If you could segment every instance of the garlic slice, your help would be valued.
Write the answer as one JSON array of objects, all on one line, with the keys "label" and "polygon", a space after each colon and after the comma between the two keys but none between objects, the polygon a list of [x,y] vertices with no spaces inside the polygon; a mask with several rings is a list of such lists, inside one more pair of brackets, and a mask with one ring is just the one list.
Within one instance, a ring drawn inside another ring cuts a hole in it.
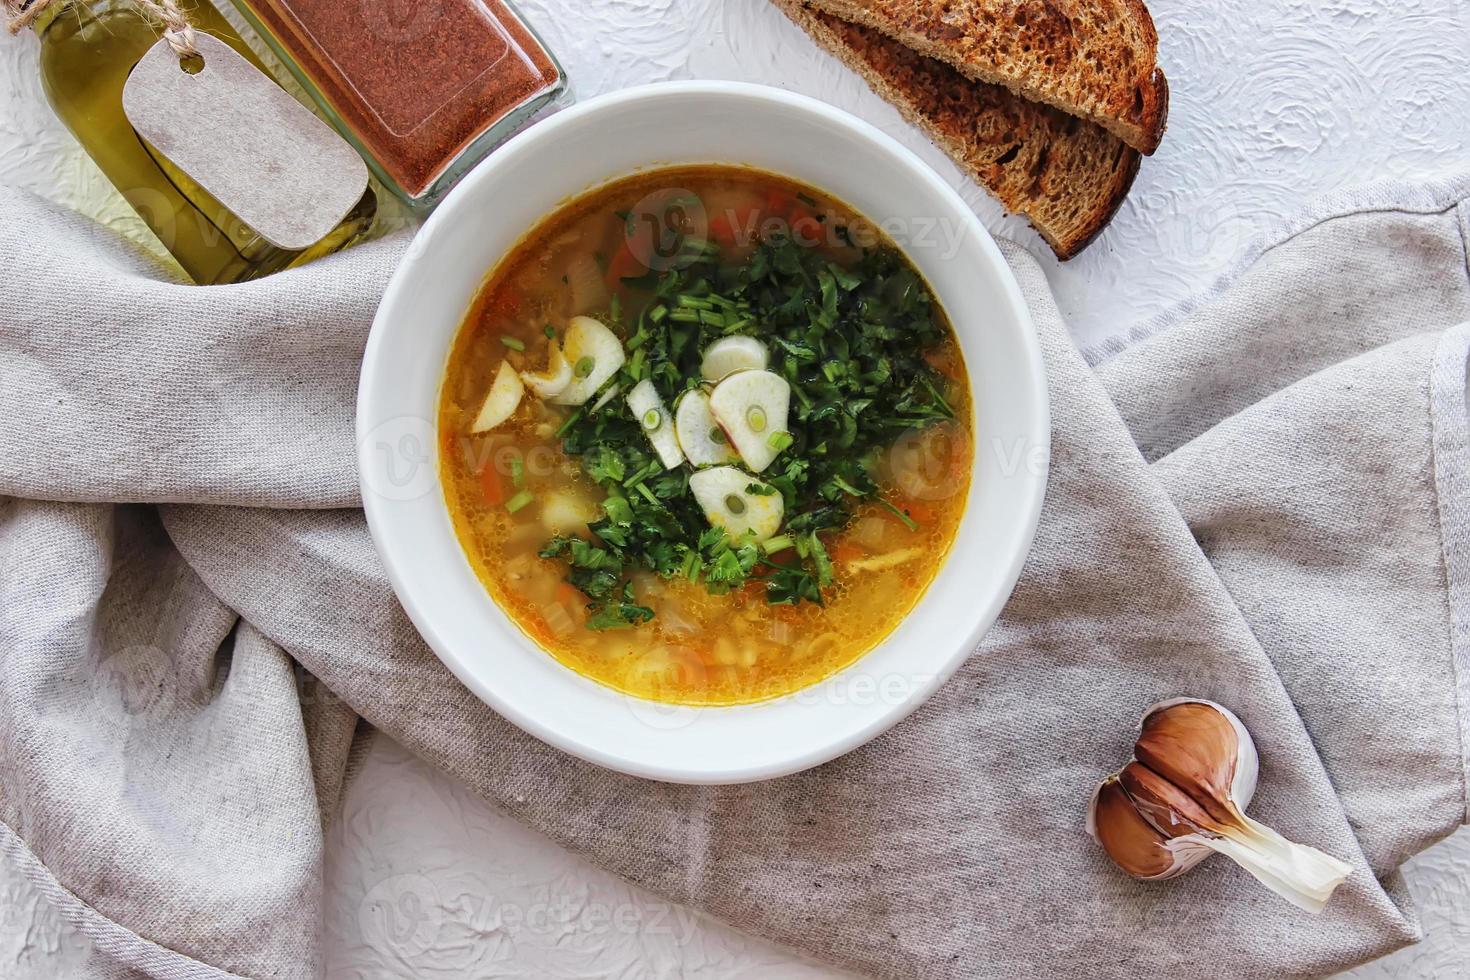
[{"label": "garlic slice", "polygon": [[710,397],[710,409],[746,464],[753,472],[760,473],[769,466],[780,452],[779,443],[773,445],[773,436],[786,431],[789,416],[790,384],[772,371],[741,371],[728,377],[716,386]]},{"label": "garlic slice", "polygon": [[1321,912],[1330,896],[1352,871],[1352,866],[1313,848],[1291,842],[1243,813],[1255,794],[1260,762],[1253,740],[1237,716],[1218,704],[1196,699],[1178,699],[1157,705],[1145,715],[1133,762],[1100,785],[1089,806],[1088,830],[1115,862],[1127,873],[1142,879],[1163,879],[1184,873],[1213,852],[1225,854],[1277,894],[1310,913]]},{"label": "garlic slice", "polygon": [[744,336],[734,336],[720,339],[707,348],[702,358],[701,375],[709,382],[716,383],[737,372],[747,370],[765,370],[771,361],[769,351],[764,343],[752,337]]},{"label": "garlic slice", "polygon": [[519,406],[525,390],[521,379],[508,361],[502,361],[479,413],[470,430],[475,434],[488,431],[500,425],[510,418]]},{"label": "garlic slice", "polygon": [[869,572],[886,570],[915,560],[923,555],[924,549],[917,547],[898,550],[885,554],[867,558],[858,558],[850,560],[845,565],[846,569],[852,572]]},{"label": "garlic slice", "polygon": [[620,385],[615,384],[607,387],[606,389],[590,407],[590,412],[595,413],[602,411],[620,392]]},{"label": "garlic slice", "polygon": [[626,355],[621,341],[605,324],[591,317],[579,316],[570,320],[563,340],[563,356],[571,371],[572,379],[565,389],[549,399],[556,404],[577,406],[586,403],[625,363]]},{"label": "garlic slice", "polygon": [[675,427],[678,443],[690,463],[696,467],[719,465],[736,461],[739,457],[710,410],[710,396],[702,389],[691,389],[678,398],[675,409]]},{"label": "garlic slice", "polygon": [[543,400],[550,400],[562,394],[571,383],[573,378],[571,365],[566,361],[561,346],[554,338],[548,342],[548,368],[542,373],[521,372],[520,377],[526,387]]},{"label": "garlic slice", "polygon": [[748,488],[753,485],[774,491],[769,485],[734,467],[724,466],[699,471],[690,477],[690,488],[710,524],[723,529],[732,538],[738,539],[747,534],[758,543],[773,537],[779,530],[784,514],[784,500],[779,492],[760,494],[751,493]]},{"label": "garlic slice", "polygon": [[570,259],[566,271],[566,277],[570,292],[571,312],[575,314],[583,314],[603,309],[608,305],[610,293],[602,271],[594,256],[585,252],[579,252]]},{"label": "garlic slice", "polygon": [[683,463],[685,458],[676,435],[674,421],[650,379],[645,379],[637,384],[628,394],[627,402],[633,417],[649,440],[666,469],[675,469]]}]

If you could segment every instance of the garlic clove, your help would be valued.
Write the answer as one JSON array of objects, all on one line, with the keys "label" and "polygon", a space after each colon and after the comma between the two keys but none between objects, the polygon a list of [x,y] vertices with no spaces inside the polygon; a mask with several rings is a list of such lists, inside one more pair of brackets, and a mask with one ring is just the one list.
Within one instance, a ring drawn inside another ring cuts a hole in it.
[{"label": "garlic clove", "polygon": [[1203,701],[1179,700],[1154,706],[1142,721],[1142,732],[1135,745],[1134,757],[1197,802],[1217,821],[1229,821],[1238,817],[1253,796],[1259,764],[1253,740],[1236,717],[1219,705]]},{"label": "garlic clove", "polygon": [[1147,880],[1162,880],[1181,874],[1198,861],[1186,864],[1168,848],[1166,840],[1139,813],[1121,785],[1117,776],[1113,776],[1099,785],[1089,808],[1088,830],[1118,866],[1134,877]]},{"label": "garlic clove", "polygon": [[701,365],[701,373],[705,380],[715,384],[736,372],[748,370],[765,370],[770,364],[769,350],[761,341],[749,336],[735,336],[719,339],[705,351]]},{"label": "garlic clove", "polygon": [[[762,481],[731,466],[703,469],[689,478],[690,488],[711,526],[721,528],[733,539],[749,538],[757,543],[767,540],[778,532],[784,516],[784,501],[782,495]],[[752,493],[750,487],[755,487],[764,492]]]},{"label": "garlic clove", "polygon": [[719,425],[710,409],[709,395],[701,388],[686,391],[675,403],[675,429],[679,446],[691,464],[697,468],[734,462],[740,458]]},{"label": "garlic clove", "polygon": [[617,384],[612,384],[603,390],[603,392],[590,407],[589,412],[593,414],[599,413],[621,393],[621,386]]},{"label": "garlic clove", "polygon": [[585,404],[626,363],[626,355],[621,341],[613,331],[600,321],[586,316],[576,316],[569,321],[563,340],[563,358],[571,373],[571,381],[560,393],[549,398],[554,404],[576,406]]},{"label": "garlic clove", "polygon": [[[791,393],[790,384],[781,376],[766,370],[749,370],[735,373],[719,383],[710,395],[710,410],[749,469],[756,474],[764,471],[782,451],[780,442],[773,443],[772,437],[787,431]],[[789,436],[785,445],[790,445]]]},{"label": "garlic clove", "polygon": [[1139,813],[1158,833],[1169,839],[1187,836],[1218,825],[1202,807],[1181,790],[1153,771],[1135,761],[1127,765],[1118,776],[1122,787],[1134,803]]},{"label": "garlic clove", "polygon": [[520,405],[525,389],[521,379],[508,361],[502,361],[488,394],[471,428],[472,434],[479,434],[494,429],[509,419]]},{"label": "garlic clove", "polygon": [[544,372],[538,373],[523,371],[520,376],[525,386],[541,399],[548,400],[560,395],[571,385],[573,378],[572,366],[566,361],[561,345],[553,338],[548,345],[548,366]]},{"label": "garlic clove", "polygon": [[683,464],[685,457],[677,437],[673,418],[651,380],[643,379],[628,394],[627,403],[633,416],[645,434],[666,469],[672,470]]}]

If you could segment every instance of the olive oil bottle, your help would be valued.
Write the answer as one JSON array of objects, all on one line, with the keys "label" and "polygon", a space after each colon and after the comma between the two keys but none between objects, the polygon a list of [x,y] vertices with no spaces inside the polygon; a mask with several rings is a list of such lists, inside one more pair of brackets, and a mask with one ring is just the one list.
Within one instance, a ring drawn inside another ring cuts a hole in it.
[{"label": "olive oil bottle", "polygon": [[[40,65],[43,87],[54,110],[109,179],[197,284],[219,284],[246,281],[305,263],[348,246],[370,229],[378,204],[371,188],[331,233],[305,250],[291,251],[272,245],[138,136],[124,112],[123,91],[132,69],[159,40],[158,30],[130,0],[54,0],[32,23],[41,44]],[[205,0],[179,0],[194,29],[220,39],[264,72],[265,68],[231,25]]]}]

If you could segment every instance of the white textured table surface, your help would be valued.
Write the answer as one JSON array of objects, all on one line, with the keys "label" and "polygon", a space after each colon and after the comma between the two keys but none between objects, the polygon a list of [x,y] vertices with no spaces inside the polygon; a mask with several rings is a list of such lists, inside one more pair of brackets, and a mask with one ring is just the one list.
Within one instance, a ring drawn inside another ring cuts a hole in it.
[{"label": "white textured table surface", "polygon": [[[1069,266],[1048,265],[1064,310],[1087,345],[1200,289],[1227,268],[1256,231],[1309,197],[1379,177],[1413,177],[1470,166],[1470,3],[1465,0],[1151,0],[1173,93],[1170,133],[1158,156],[1146,161],[1130,200],[1102,241]],[[333,977],[501,978],[695,977],[722,980],[837,976],[631,888],[491,811],[461,788],[381,737],[375,742],[331,837],[325,925]],[[991,228],[1043,254],[1045,248],[841,67],[820,54],[764,0],[522,0],[522,6],[566,63],[583,98],[641,82],[687,78],[755,80],[807,93],[859,114],[911,146],[962,190]],[[135,223],[43,105],[35,78],[33,41],[0,43],[0,170],[6,179],[130,230]],[[1361,978],[1434,978],[1470,976],[1470,835],[1464,832],[1415,860],[1407,873],[1426,923],[1426,942],[1352,974]],[[10,869],[0,865],[0,977],[77,977],[91,953]]]}]

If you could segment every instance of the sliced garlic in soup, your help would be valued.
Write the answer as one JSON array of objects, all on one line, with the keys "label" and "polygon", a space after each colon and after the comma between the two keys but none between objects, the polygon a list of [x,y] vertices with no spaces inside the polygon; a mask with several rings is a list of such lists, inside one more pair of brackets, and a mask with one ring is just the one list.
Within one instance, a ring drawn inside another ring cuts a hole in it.
[{"label": "sliced garlic in soup", "polygon": [[555,339],[548,341],[549,357],[547,369],[541,373],[521,372],[520,377],[526,387],[543,400],[549,400],[561,395],[573,381],[571,366],[566,360],[560,345]]},{"label": "sliced garlic in soup", "polygon": [[[749,533],[757,543],[772,537],[779,531],[784,514],[783,496],[767,484],[737,468],[723,466],[700,471],[690,477],[690,488],[710,525],[724,529],[731,538],[739,538]],[[752,493],[748,490],[752,485],[771,492],[765,494]]]},{"label": "sliced garlic in soup", "polygon": [[847,562],[845,567],[850,571],[859,572],[881,571],[913,561],[923,556],[924,552],[922,548],[915,547],[895,551],[874,557],[854,559]]},{"label": "sliced garlic in soup", "polygon": [[591,413],[598,413],[620,393],[620,385],[615,384],[608,387],[598,399],[591,407]]},{"label": "sliced garlic in soup", "polygon": [[718,382],[737,372],[749,370],[762,371],[769,367],[770,358],[769,351],[765,344],[753,337],[736,336],[720,339],[706,349],[702,359],[701,374],[707,381]]},{"label": "sliced garlic in soup", "polygon": [[511,417],[519,406],[525,390],[521,379],[508,361],[502,361],[482,407],[471,429],[471,433],[482,433],[495,428]]},{"label": "sliced garlic in soup", "polygon": [[710,399],[710,409],[748,467],[757,474],[767,468],[788,441],[778,437],[786,431],[789,413],[790,387],[785,379],[769,371],[740,371],[716,385]]},{"label": "sliced garlic in soup", "polygon": [[673,469],[681,465],[685,458],[676,436],[674,422],[663,401],[651,381],[646,379],[637,384],[629,393],[627,401],[633,416],[652,445],[666,469]]},{"label": "sliced garlic in soup", "polygon": [[579,314],[600,310],[607,306],[610,296],[603,273],[596,260],[591,254],[579,253],[572,258],[567,268],[567,283],[570,289],[572,313]]},{"label": "sliced garlic in soup", "polygon": [[693,389],[682,395],[676,403],[675,426],[678,443],[690,463],[697,467],[716,465],[737,461],[738,456],[710,409],[710,397],[701,389]]},{"label": "sliced garlic in soup", "polygon": [[549,400],[556,404],[577,406],[585,403],[622,367],[626,359],[622,341],[605,325],[592,317],[578,316],[570,321],[564,336],[563,354],[572,374],[571,383],[560,393]]}]

